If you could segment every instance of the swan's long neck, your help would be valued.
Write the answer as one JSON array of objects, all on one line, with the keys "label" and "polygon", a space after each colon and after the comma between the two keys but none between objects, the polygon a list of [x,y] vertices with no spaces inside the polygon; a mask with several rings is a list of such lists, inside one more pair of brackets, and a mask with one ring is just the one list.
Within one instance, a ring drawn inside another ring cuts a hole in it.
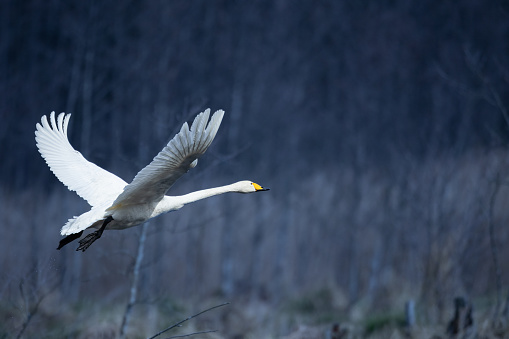
[{"label": "swan's long neck", "polygon": [[237,183],[228,185],[222,186],[197,191],[187,194],[179,196],[165,196],[161,201],[156,208],[156,215],[167,212],[179,209],[183,207],[184,205],[213,196],[222,194],[230,192],[238,192]]},{"label": "swan's long neck", "polygon": [[174,197],[179,199],[184,205],[213,196],[222,194],[230,192],[237,192],[236,184],[232,184],[223,186],[196,191],[185,195]]}]

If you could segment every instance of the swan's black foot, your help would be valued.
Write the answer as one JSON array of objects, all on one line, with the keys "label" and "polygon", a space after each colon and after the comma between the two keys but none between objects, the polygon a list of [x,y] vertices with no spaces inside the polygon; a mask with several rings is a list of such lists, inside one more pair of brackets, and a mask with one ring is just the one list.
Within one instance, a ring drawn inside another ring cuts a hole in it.
[{"label": "swan's black foot", "polygon": [[83,231],[73,234],[71,234],[60,240],[57,250],[59,250],[64,246],[78,238],[82,236]]},{"label": "swan's black foot", "polygon": [[101,237],[102,234],[107,224],[113,220],[112,216],[108,216],[104,221],[100,229],[94,232],[89,234],[85,237],[79,241],[79,245],[76,251],[80,251],[80,250],[84,252],[91,244]]},{"label": "swan's black foot", "polygon": [[92,243],[101,237],[102,233],[103,232],[96,231],[94,232],[89,234],[85,237],[79,241],[79,246],[76,250],[76,251],[80,251],[80,250],[84,252]]}]

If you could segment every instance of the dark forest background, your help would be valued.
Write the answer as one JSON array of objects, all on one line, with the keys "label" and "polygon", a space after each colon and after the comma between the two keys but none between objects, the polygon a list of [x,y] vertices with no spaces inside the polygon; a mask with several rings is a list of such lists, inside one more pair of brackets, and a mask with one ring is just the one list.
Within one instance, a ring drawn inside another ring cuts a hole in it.
[{"label": "dark forest background", "polygon": [[[13,1],[0,2],[0,316],[0,335],[50,338],[136,336],[147,337],[189,313],[228,300],[232,304],[198,322],[193,329],[218,328],[221,336],[265,337],[287,335],[301,325],[325,327],[336,321],[358,328],[377,315],[401,312],[408,300],[417,303],[417,323],[443,333],[457,295],[474,302],[479,332],[507,320],[509,293],[509,191],[507,187],[509,126],[509,4],[505,1],[288,1]],[[87,211],[87,204],[57,181],[37,152],[34,139],[35,124],[52,111],[73,112],[68,133],[72,144],[88,159],[129,182],[193,116],[208,107],[227,111],[214,143],[197,166],[178,182],[169,194],[178,194],[247,179],[272,188],[263,194],[218,196],[157,218],[144,228],[108,232],[85,253],[74,252],[74,244],[56,252],[60,228],[69,218]],[[134,285],[137,293],[129,311],[136,315],[120,330]],[[142,258],[138,241],[143,238]]]}]

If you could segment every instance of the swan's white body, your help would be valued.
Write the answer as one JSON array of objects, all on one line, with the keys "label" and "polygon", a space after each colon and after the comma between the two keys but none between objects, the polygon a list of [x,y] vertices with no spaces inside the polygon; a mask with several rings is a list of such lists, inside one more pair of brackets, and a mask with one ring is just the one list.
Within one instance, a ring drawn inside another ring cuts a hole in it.
[{"label": "swan's white body", "polygon": [[67,136],[67,130],[70,114],[61,113],[55,120],[55,113],[51,112],[49,122],[46,116],[42,117],[41,124],[37,123],[35,133],[37,146],[42,156],[58,179],[92,206],[91,210],[68,221],[61,229],[61,235],[71,235],[79,233],[88,228],[100,228],[105,221],[105,229],[122,229],[142,224],[147,220],[166,212],[177,210],[189,203],[216,195],[231,192],[249,193],[266,189],[250,181],[241,181],[233,184],[194,192],[180,196],[165,196],[166,192],[179,178],[191,168],[195,167],[198,159],[208,148],[216,135],[224,114],[222,110],[215,112],[209,122],[210,109],[208,109],[196,116],[190,128],[185,122],[180,131],[154,159],[151,163],[139,172],[130,184],[111,173],[88,161],[70,145]]}]

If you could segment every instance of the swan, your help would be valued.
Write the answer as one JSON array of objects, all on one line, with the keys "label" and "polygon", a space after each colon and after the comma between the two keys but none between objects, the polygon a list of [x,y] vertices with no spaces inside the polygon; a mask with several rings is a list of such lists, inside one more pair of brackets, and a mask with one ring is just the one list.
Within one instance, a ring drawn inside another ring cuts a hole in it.
[{"label": "swan", "polygon": [[185,122],[180,131],[147,166],[140,171],[129,184],[117,176],[88,161],[70,145],[67,135],[67,129],[71,114],[60,113],[57,118],[52,111],[48,119],[45,114],[36,125],[35,138],[38,149],[50,169],[62,183],[89,203],[91,207],[89,211],[68,220],[61,230],[61,235],[66,237],[59,241],[58,249],[81,237],[85,229],[98,229],[79,240],[77,251],[86,251],[94,241],[100,238],[105,229],[119,230],[139,225],[163,213],[177,210],[190,203],[213,196],[229,192],[249,193],[270,190],[250,181],[246,180],[223,186],[201,190],[179,196],[169,196],[165,194],[177,180],[189,170],[197,165],[198,158],[205,153],[216,135],[224,114],[223,110],[216,111],[209,120],[210,108],[197,115],[190,127]]}]

